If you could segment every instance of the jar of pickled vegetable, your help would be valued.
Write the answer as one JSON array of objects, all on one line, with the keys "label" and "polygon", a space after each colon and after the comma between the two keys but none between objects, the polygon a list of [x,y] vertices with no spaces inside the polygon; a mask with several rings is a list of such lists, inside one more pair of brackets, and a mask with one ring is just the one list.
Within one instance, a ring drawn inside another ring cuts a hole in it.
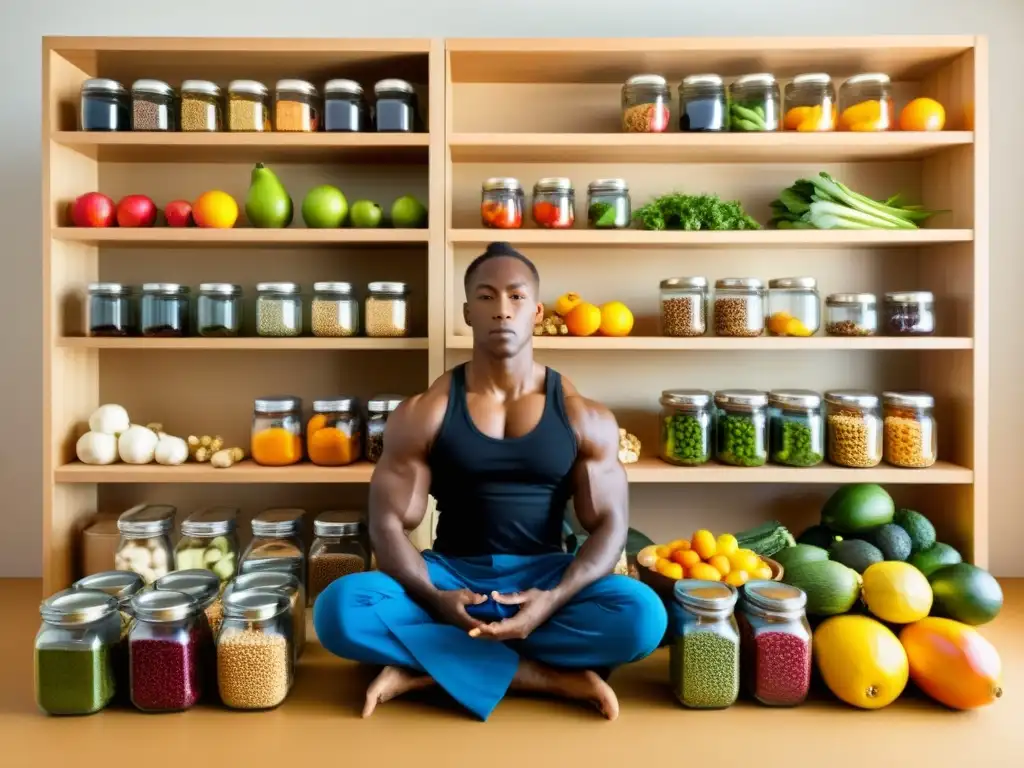
[{"label": "jar of pickled vegetable", "polygon": [[525,194],[519,181],[515,178],[497,177],[486,180],[482,186],[481,215],[483,225],[488,228],[509,229],[517,229],[522,226],[525,206]]},{"label": "jar of pickled vegetable", "polygon": [[729,131],[754,132],[777,131],[780,126],[780,89],[774,76],[768,73],[758,73],[740,76],[729,87]]},{"label": "jar of pickled vegetable", "polygon": [[818,393],[807,390],[772,390],[768,398],[770,426],[769,443],[771,460],[775,463],[795,467],[812,467],[822,462],[825,450],[825,432],[821,397]]},{"label": "jar of pickled vegetable", "polygon": [[322,466],[342,466],[351,464],[361,459],[362,449],[362,418],[355,398],[344,396],[334,399],[314,400],[312,406],[313,414],[308,423],[306,431],[307,439],[307,455],[313,463]]},{"label": "jar of pickled vegetable", "polygon": [[812,336],[820,329],[821,317],[820,296],[818,292],[815,277],[788,277],[769,280],[767,329],[770,336],[784,336],[807,337]]},{"label": "jar of pickled vegetable", "polygon": [[761,703],[768,706],[794,706],[805,702],[810,687],[812,664],[812,634],[805,612],[807,595],[797,587],[769,580],[752,580],[743,586],[737,614],[741,643],[741,668],[743,672],[743,686],[747,692]]},{"label": "jar of pickled vegetable", "polygon": [[237,508],[221,506],[198,509],[182,522],[180,531],[181,535],[175,549],[175,566],[177,570],[206,569],[212,572],[223,582],[229,581],[236,574],[239,551],[237,532]]},{"label": "jar of pickled vegetable", "polygon": [[387,421],[391,413],[397,409],[404,398],[398,395],[379,395],[370,399],[367,404],[368,417],[366,424],[366,459],[375,464],[381,457],[384,447],[384,434]]},{"label": "jar of pickled vegetable", "polygon": [[293,396],[271,396],[255,399],[251,436],[251,455],[254,462],[263,466],[285,466],[297,463],[303,459],[301,408],[301,399]]},{"label": "jar of pickled vegetable", "polygon": [[921,392],[883,392],[884,439],[884,459],[894,466],[909,468],[925,468],[934,465],[937,459],[937,432],[934,414],[934,398],[929,394]]},{"label": "jar of pickled vegetable", "polygon": [[740,684],[740,638],[734,611],[738,596],[737,589],[725,583],[685,578],[675,583],[674,600],[669,607],[671,643],[670,648],[670,679],[674,694],[680,703],[687,707],[702,709],[719,709],[729,707],[737,700]]},{"label": "jar of pickled vegetable", "polygon": [[837,117],[836,91],[831,78],[827,73],[808,73],[795,76],[785,89],[785,114],[783,120],[783,128],[788,131],[813,132],[835,130]]},{"label": "jar of pickled vegetable", "polygon": [[879,398],[874,393],[855,390],[825,392],[827,431],[827,457],[830,462],[839,466],[854,468],[869,468],[877,466],[882,460],[883,449],[882,422],[879,410]]},{"label": "jar of pickled vegetable", "polygon": [[234,80],[229,83],[228,91],[227,120],[228,130],[232,132],[271,132],[269,89],[262,83],[254,80]]},{"label": "jar of pickled vegetable", "polygon": [[589,227],[600,229],[621,229],[628,228],[632,222],[631,202],[628,184],[623,178],[596,179],[588,185],[587,216]]},{"label": "jar of pickled vegetable", "polygon": [[736,389],[716,391],[714,398],[715,403],[716,459],[723,463],[743,467],[755,467],[764,465],[768,457],[768,422],[767,413],[768,395],[764,391]]},{"label": "jar of pickled vegetable", "polygon": [[839,113],[838,126],[841,131],[871,132],[892,130],[895,126],[895,115],[889,75],[881,73],[862,73],[849,78],[841,86],[839,94]]},{"label": "jar of pickled vegetable", "polygon": [[660,282],[661,328],[662,335],[673,337],[693,337],[705,335],[707,329],[708,285],[706,278],[698,276],[670,278]]},{"label": "jar of pickled vegetable", "polygon": [[877,296],[869,293],[837,293],[826,296],[826,333],[831,336],[875,336],[878,332]]},{"label": "jar of pickled vegetable", "polygon": [[679,87],[679,129],[683,132],[718,132],[727,130],[728,102],[726,96],[726,91],[722,78],[716,74],[698,74],[685,77]]},{"label": "jar of pickled vegetable", "polygon": [[535,224],[540,227],[557,229],[570,228],[574,225],[575,215],[575,195],[571,180],[567,178],[554,177],[540,179],[535,184],[533,190],[532,217]]},{"label": "jar of pickled vegetable", "polygon": [[625,132],[648,133],[668,131],[670,121],[670,91],[665,77],[655,74],[639,74],[629,78],[621,88],[622,126]]},{"label": "jar of pickled vegetable", "polygon": [[712,393],[707,390],[663,390],[661,398],[661,458],[668,463],[684,466],[694,466],[706,463],[710,458],[712,451]]}]

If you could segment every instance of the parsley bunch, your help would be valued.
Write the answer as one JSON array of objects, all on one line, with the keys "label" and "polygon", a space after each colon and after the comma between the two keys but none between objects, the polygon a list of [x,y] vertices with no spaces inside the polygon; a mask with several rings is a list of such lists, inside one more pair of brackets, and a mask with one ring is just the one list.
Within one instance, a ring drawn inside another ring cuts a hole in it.
[{"label": "parsley bunch", "polygon": [[711,194],[692,195],[672,193],[658,197],[635,211],[633,217],[644,230],[683,230],[687,231],[706,230],[741,230],[760,229],[761,225],[745,212],[738,201],[722,201],[717,195]]}]

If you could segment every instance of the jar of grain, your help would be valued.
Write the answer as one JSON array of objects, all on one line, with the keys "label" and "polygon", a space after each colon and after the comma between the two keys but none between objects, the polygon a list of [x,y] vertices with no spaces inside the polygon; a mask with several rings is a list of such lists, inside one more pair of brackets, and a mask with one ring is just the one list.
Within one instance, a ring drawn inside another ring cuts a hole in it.
[{"label": "jar of grain", "polygon": [[729,130],[739,132],[768,132],[780,130],[780,89],[775,77],[769,73],[757,73],[740,76],[731,83],[728,90],[729,108]]},{"label": "jar of grain", "polygon": [[271,132],[271,126],[268,89],[264,84],[253,80],[234,80],[229,83],[228,91],[227,118],[228,130],[234,132]]},{"label": "jar of grain", "polygon": [[734,337],[757,337],[763,334],[765,326],[765,307],[763,282],[756,278],[723,278],[716,281],[715,288],[714,313],[715,334],[719,336]]},{"label": "jar of grain", "polygon": [[198,509],[181,523],[181,535],[175,549],[175,566],[177,570],[206,569],[212,572],[224,583],[233,578],[237,570],[239,547],[237,532],[237,508],[220,506]]},{"label": "jar of grain", "polygon": [[269,591],[285,597],[288,601],[288,619],[291,623],[294,659],[296,663],[303,653],[306,642],[306,591],[304,585],[296,576],[290,573],[268,570],[261,570],[241,574],[225,587],[223,598],[227,602],[233,594],[254,591]]},{"label": "jar of grain", "polygon": [[728,115],[728,106],[725,87],[721,76],[714,74],[696,74],[684,77],[679,87],[679,129],[683,132],[720,132],[727,129]]},{"label": "jar of grain", "polygon": [[370,337],[403,337],[409,335],[408,287],[404,282],[370,282],[368,286],[368,293],[365,303],[365,319],[366,335]]},{"label": "jar of grain", "polygon": [[391,413],[396,410],[404,398],[399,395],[379,395],[370,399],[367,404],[368,416],[366,426],[366,457],[368,461],[375,463],[380,459],[384,446],[384,434],[387,421]]},{"label": "jar of grain", "polygon": [[309,560],[309,598],[312,603],[334,580],[349,574],[366,571],[369,567],[370,558],[365,543],[365,533],[361,514],[341,511],[328,511],[322,513],[315,519],[313,528],[315,537],[310,549]]},{"label": "jar of grain", "polygon": [[195,599],[182,592],[156,589],[142,591],[133,597],[131,604],[135,622],[128,638],[131,702],[136,708],[146,712],[170,712],[187,710],[201,699],[205,685],[202,645],[204,639],[199,622],[200,608]]},{"label": "jar of grain", "polygon": [[879,410],[879,398],[874,393],[855,390],[825,392],[827,431],[827,457],[830,462],[839,466],[855,468],[869,468],[877,466],[882,460],[883,449],[882,422]]},{"label": "jar of grain", "polygon": [[303,304],[300,285],[290,282],[267,282],[257,284],[257,335],[265,337],[290,337],[299,336],[302,331]]},{"label": "jar of grain", "polygon": [[363,97],[363,88],[358,82],[346,79],[333,79],[326,83],[324,89],[325,100],[324,117],[324,129],[329,132],[358,132],[366,129],[368,109]]},{"label": "jar of grain", "polygon": [[375,127],[378,132],[412,132],[416,130],[418,119],[417,97],[411,84],[403,80],[391,78],[379,81],[374,85],[375,100]]},{"label": "jar of grain", "polygon": [[826,296],[826,334],[833,336],[875,336],[878,332],[878,316],[876,295],[869,293],[837,293]]},{"label": "jar of grain", "polygon": [[361,459],[362,444],[363,421],[355,398],[343,396],[335,399],[314,400],[312,406],[313,414],[308,423],[306,431],[307,443],[307,455],[313,463],[322,466],[345,466]]},{"label": "jar of grain", "polygon": [[887,334],[893,336],[922,336],[935,334],[936,320],[933,293],[926,291],[886,292],[884,299],[884,312]]},{"label": "jar of grain", "polygon": [[575,194],[571,179],[562,177],[553,177],[539,179],[535,184],[533,190],[532,217],[534,222],[538,227],[558,229],[572,227],[575,219]]},{"label": "jar of grain", "polygon": [[216,643],[216,676],[220,701],[231,709],[253,710],[271,709],[282,703],[291,689],[295,656],[292,625],[289,619],[289,601],[285,596],[273,591],[250,590],[233,593],[225,599],[223,626]]},{"label": "jar of grain", "polygon": [[292,395],[260,397],[254,401],[254,407],[250,445],[252,460],[261,466],[285,466],[297,463],[303,459],[301,399]]},{"label": "jar of grain", "polygon": [[669,463],[682,466],[697,466],[705,463],[710,459],[712,451],[712,436],[713,410],[711,406],[713,396],[711,392],[702,390],[666,390],[661,393],[661,435],[660,458]]},{"label": "jar of grain", "polygon": [[767,329],[770,336],[784,336],[807,337],[812,336],[820,329],[821,317],[820,298],[815,277],[788,277],[769,280],[767,301],[768,307]]},{"label": "jar of grain", "polygon": [[798,75],[785,87],[785,114],[783,120],[783,129],[788,131],[813,132],[835,130],[837,115],[836,93],[831,77],[826,73],[808,73]]},{"label": "jar of grain", "polygon": [[839,94],[839,113],[838,126],[839,130],[864,132],[887,131],[895,128],[896,121],[889,76],[883,73],[862,73],[850,77],[842,84]]},{"label": "jar of grain", "polygon": [[174,89],[166,82],[150,79],[141,79],[134,82],[131,89],[132,103],[132,131],[174,131],[178,130],[176,99]]},{"label": "jar of grain", "polygon": [[131,99],[128,92],[122,84],[115,80],[103,78],[96,78],[83,81],[80,92],[80,106],[79,129],[83,131],[126,131],[131,129]]},{"label": "jar of grain", "polygon": [[621,89],[622,123],[623,131],[643,133],[668,131],[670,118],[670,90],[664,77],[656,74],[639,74],[628,78]]},{"label": "jar of grain", "polygon": [[181,131],[186,132],[217,132],[223,130],[223,118],[222,95],[220,87],[215,82],[204,80],[185,80],[181,87]]},{"label": "jar of grain", "polygon": [[525,204],[525,194],[518,179],[507,177],[492,177],[483,182],[481,194],[481,220],[484,227],[502,229],[520,229],[523,223]]},{"label": "jar of grain", "polygon": [[884,423],[884,457],[887,462],[895,466],[909,468],[925,468],[934,465],[937,459],[937,432],[934,414],[934,398],[930,394],[919,392],[884,392],[882,396]]},{"label": "jar of grain", "polygon": [[707,332],[708,284],[706,277],[679,277],[662,280],[660,284],[661,318],[661,331],[663,336],[678,337],[694,337],[703,335]]},{"label": "jar of grain", "polygon": [[277,82],[275,90],[275,110],[274,129],[279,132],[315,132],[320,129],[321,111],[319,92],[313,84],[300,79],[284,79]]},{"label": "jar of grain", "polygon": [[764,466],[768,457],[768,418],[767,413],[768,393],[756,390],[735,389],[716,391],[714,398],[715,404],[716,458],[719,462],[742,467]]},{"label": "jar of grain", "polygon": [[89,283],[88,288],[88,317],[89,335],[95,337],[121,337],[135,335],[138,331],[132,287],[118,283]]},{"label": "jar of grain", "polygon": [[360,328],[360,304],[353,294],[351,284],[347,282],[315,282],[314,287],[314,296],[312,301],[311,318],[312,334],[318,337],[348,337],[358,335]]},{"label": "jar of grain", "polygon": [[177,510],[174,506],[140,504],[120,514],[117,522],[120,539],[114,562],[115,569],[131,571],[142,577],[147,586],[173,569],[173,551],[170,538]]},{"label": "jar of grain", "polygon": [[197,301],[197,317],[198,335],[205,337],[237,337],[241,331],[242,313],[242,290],[240,285],[228,283],[202,283]]},{"label": "jar of grain", "polygon": [[670,648],[670,682],[677,699],[687,708],[718,709],[731,706],[738,697],[740,681],[740,640],[734,610],[738,597],[738,591],[729,584],[693,579],[676,581],[673,593],[674,600],[669,606],[669,631],[672,638]]},{"label": "jar of grain", "polygon": [[795,706],[804,702],[809,691],[812,666],[812,634],[805,612],[807,597],[802,589],[770,580],[751,580],[744,585],[737,613],[743,660],[743,683],[747,692],[761,703],[768,706]]},{"label": "jar of grain", "polygon": [[596,179],[588,185],[587,208],[588,227],[600,229],[621,229],[628,228],[632,222],[631,202],[628,184],[623,178]]},{"label": "jar of grain", "polygon": [[816,392],[796,389],[780,390],[769,392],[769,445],[771,460],[777,464],[794,467],[810,467],[822,463],[825,451],[825,434],[821,395]]},{"label": "jar of grain", "polygon": [[189,287],[174,283],[146,283],[142,285],[141,308],[141,332],[144,337],[183,337],[189,335],[190,330]]}]

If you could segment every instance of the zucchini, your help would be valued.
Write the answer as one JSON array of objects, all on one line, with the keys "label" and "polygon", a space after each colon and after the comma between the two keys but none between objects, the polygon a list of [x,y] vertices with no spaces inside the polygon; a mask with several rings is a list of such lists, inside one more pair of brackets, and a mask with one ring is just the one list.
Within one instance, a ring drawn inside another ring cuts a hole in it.
[{"label": "zucchini", "polygon": [[783,549],[795,545],[795,540],[789,530],[778,521],[770,521],[750,529],[735,534],[739,547],[750,550],[762,557],[770,557]]}]

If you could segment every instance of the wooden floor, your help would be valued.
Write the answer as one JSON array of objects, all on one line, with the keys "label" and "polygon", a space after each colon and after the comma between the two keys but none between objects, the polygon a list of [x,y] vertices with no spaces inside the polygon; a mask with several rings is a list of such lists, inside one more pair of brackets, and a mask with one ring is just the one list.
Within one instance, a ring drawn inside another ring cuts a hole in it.
[{"label": "wooden floor", "polygon": [[860,712],[822,696],[794,710],[773,710],[747,703],[717,712],[690,712],[674,704],[667,686],[667,655],[665,650],[612,676],[623,710],[616,723],[603,722],[595,713],[568,703],[510,698],[501,704],[486,724],[475,721],[437,697],[389,702],[366,722],[357,717],[368,672],[330,656],[314,642],[301,662],[292,695],[282,707],[267,713],[242,713],[202,707],[177,715],[147,715],[131,710],[111,710],[85,718],[50,718],[38,713],[33,701],[31,648],[38,621],[40,582],[29,580],[0,580],[0,598],[5,620],[0,631],[0,730],[4,737],[0,765],[11,768],[59,764],[84,768],[129,765],[182,768],[199,765],[298,766],[319,757],[324,765],[526,767],[569,766],[573,760],[589,767],[784,766],[1021,766],[1024,745],[1024,580],[1003,581],[1008,602],[1000,618],[983,630],[1002,652],[1005,696],[989,709],[954,714],[914,694],[879,712]]}]

